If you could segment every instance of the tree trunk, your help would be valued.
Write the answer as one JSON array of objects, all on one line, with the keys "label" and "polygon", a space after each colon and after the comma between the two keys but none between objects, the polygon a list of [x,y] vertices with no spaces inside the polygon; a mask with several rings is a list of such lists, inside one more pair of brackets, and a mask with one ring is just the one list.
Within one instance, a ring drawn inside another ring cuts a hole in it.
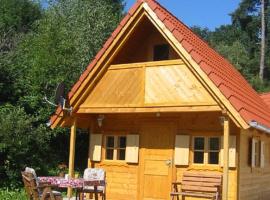
[{"label": "tree trunk", "polygon": [[265,26],[266,28],[265,19],[265,0],[261,0],[261,48],[260,63],[260,67],[259,76],[262,81],[263,81],[264,77],[265,61],[265,40],[266,30]]}]

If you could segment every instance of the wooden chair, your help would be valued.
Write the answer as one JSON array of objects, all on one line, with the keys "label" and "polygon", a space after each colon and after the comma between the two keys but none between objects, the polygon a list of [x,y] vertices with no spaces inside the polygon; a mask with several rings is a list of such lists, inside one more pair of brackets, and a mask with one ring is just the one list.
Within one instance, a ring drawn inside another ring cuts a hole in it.
[{"label": "wooden chair", "polygon": [[193,197],[206,198],[215,200],[219,200],[221,196],[222,175],[221,173],[207,172],[199,172],[191,171],[189,172],[184,172],[183,177],[181,182],[176,182],[172,183],[172,191],[170,195],[172,200],[177,196],[177,200],[179,200],[179,196],[181,196],[184,200],[186,196]]},{"label": "wooden chair", "polygon": [[24,185],[27,195],[29,200],[62,200],[62,196],[60,192],[54,191],[52,191],[52,185],[46,184],[37,184],[37,182],[33,174],[28,172],[21,172]]},{"label": "wooden chair", "polygon": [[[83,177],[84,181],[84,184],[82,190],[79,192],[81,193],[80,198],[84,199],[84,195],[87,193],[90,194],[95,195],[95,199],[98,199],[98,193],[102,198],[102,200],[105,200],[106,198],[106,183],[105,185],[106,178],[106,174],[104,170],[103,169],[95,168],[89,168],[85,169]],[[90,181],[88,180],[99,180],[103,182],[105,184],[101,186],[92,186]]]}]

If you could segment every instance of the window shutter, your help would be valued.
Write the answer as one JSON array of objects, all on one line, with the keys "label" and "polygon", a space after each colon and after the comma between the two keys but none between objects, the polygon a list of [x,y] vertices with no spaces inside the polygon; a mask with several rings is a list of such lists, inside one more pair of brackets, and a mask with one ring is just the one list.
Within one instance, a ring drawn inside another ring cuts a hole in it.
[{"label": "window shutter", "polygon": [[224,167],[223,166],[223,160],[224,154],[223,141],[223,136],[221,136],[220,143],[220,166]]},{"label": "window shutter", "polygon": [[[230,136],[229,137],[229,167],[236,167],[236,136],[232,135]],[[221,145],[220,154],[220,165],[222,166],[224,165],[223,160],[224,155],[223,140],[223,136],[221,136],[221,143],[220,147]]]},{"label": "window shutter", "polygon": [[264,159],[265,161],[264,152],[264,148],[265,144],[264,141],[261,141],[260,144],[260,167],[263,168],[264,168]]},{"label": "window shutter", "polygon": [[127,163],[138,163],[139,149],[139,135],[127,135],[127,139],[126,152],[126,157],[125,159]]},{"label": "window shutter", "polygon": [[188,165],[189,163],[189,154],[190,136],[188,135],[176,135],[175,144],[174,165]]},{"label": "window shutter", "polygon": [[254,168],[255,166],[255,153],[256,149],[255,151],[255,145],[256,141],[253,137],[252,139],[252,143],[251,156],[251,167]]},{"label": "window shutter", "polygon": [[229,145],[229,167],[236,167],[236,136],[230,136],[229,141],[230,142]]},{"label": "window shutter", "polygon": [[101,154],[102,138],[102,134],[91,134],[90,139],[90,159],[93,161],[101,161]]}]

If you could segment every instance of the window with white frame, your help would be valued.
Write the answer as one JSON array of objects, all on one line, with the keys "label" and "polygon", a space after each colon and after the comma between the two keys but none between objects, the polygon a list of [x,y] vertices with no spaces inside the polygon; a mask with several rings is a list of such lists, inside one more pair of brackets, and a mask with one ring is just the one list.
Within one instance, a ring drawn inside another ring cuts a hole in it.
[{"label": "window with white frame", "polygon": [[193,152],[194,150],[193,163],[196,164],[219,164],[219,160],[220,144],[220,137],[205,137],[199,136],[201,137],[194,137],[193,144]]},{"label": "window with white frame", "polygon": [[254,143],[255,143],[254,146],[255,150],[254,148],[254,162],[255,160],[254,164],[255,162],[255,167],[259,167],[260,165],[260,144],[258,140],[255,140]]},{"label": "window with white frame", "polygon": [[262,141],[258,138],[252,138],[252,142],[249,148],[250,148],[251,156],[251,167],[263,167],[264,165],[264,142]]},{"label": "window with white frame", "polygon": [[105,139],[105,159],[108,160],[125,160],[126,155],[126,136],[106,136]]}]

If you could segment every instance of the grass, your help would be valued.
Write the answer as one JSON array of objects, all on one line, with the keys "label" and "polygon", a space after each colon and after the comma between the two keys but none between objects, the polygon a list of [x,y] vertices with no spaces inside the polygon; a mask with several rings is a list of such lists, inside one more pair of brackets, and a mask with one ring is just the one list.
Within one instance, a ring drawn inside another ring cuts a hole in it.
[{"label": "grass", "polygon": [[13,190],[6,188],[0,188],[0,199],[3,200],[27,200],[27,197],[24,191],[24,189],[17,189]]}]

